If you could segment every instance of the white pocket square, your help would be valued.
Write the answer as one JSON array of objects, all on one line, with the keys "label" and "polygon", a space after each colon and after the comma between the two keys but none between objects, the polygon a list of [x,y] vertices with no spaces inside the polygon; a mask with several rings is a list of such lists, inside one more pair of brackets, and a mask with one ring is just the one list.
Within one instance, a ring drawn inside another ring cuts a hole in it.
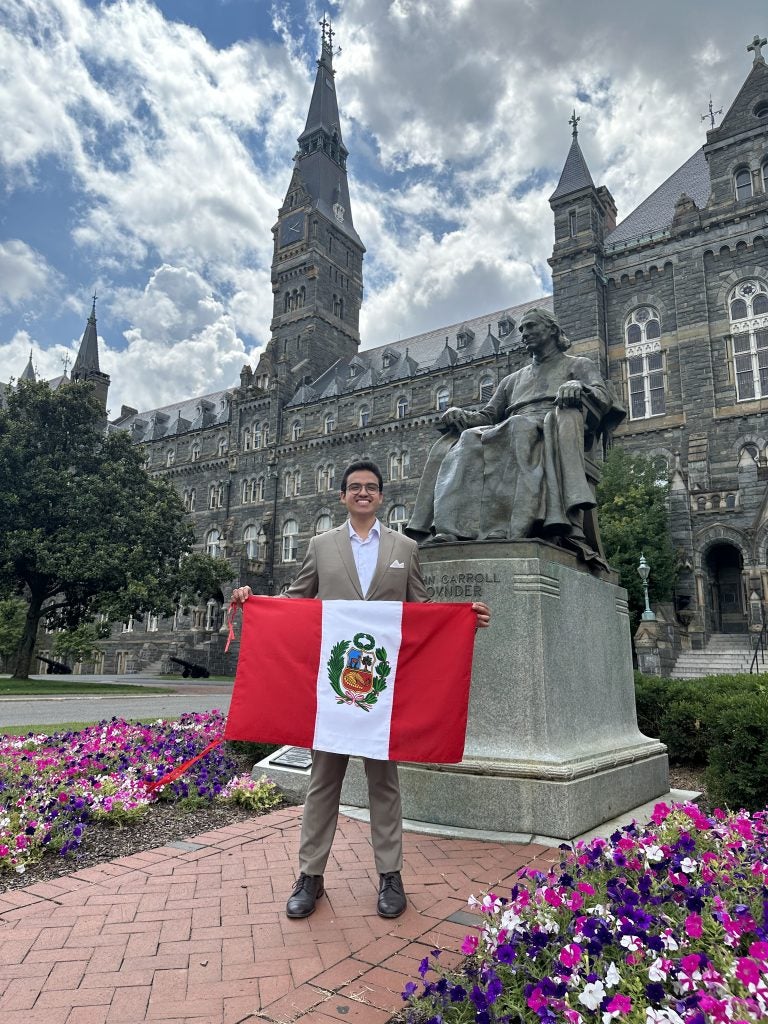
[{"label": "white pocket square", "polygon": [[396,560],[391,563],[390,568],[400,569],[405,568],[404,562]]}]

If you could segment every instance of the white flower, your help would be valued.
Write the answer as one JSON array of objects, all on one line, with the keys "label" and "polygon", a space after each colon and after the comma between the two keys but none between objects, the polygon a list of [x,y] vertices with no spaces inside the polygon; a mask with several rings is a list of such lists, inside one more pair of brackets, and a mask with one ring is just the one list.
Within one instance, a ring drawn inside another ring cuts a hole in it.
[{"label": "white flower", "polygon": [[682,861],[680,866],[682,871],[687,874],[691,874],[695,873],[697,866],[697,862],[686,856]]},{"label": "white flower", "polygon": [[16,873],[20,874],[24,874],[25,872],[25,868],[24,864],[18,864],[15,869]]},{"label": "white flower", "polygon": [[518,929],[523,919],[509,907],[502,914],[500,923],[502,928],[506,929],[508,932],[512,932]]},{"label": "white flower", "polygon": [[649,966],[648,973],[649,980],[652,982],[658,982],[666,980],[667,976],[667,972],[663,968],[663,964],[661,958],[656,958],[653,963]]},{"label": "white flower", "polygon": [[612,961],[609,966],[605,976],[605,984],[610,988],[614,987],[621,981],[621,977],[615,963]]},{"label": "white flower", "polygon": [[679,945],[671,934],[670,932],[665,932],[661,937],[662,941],[664,945],[665,949],[675,951],[679,949]]},{"label": "white flower", "polygon": [[659,862],[664,858],[664,852],[657,846],[648,846],[644,852],[646,860],[652,863]]},{"label": "white flower", "polygon": [[646,1007],[646,1024],[684,1024],[683,1020],[675,1011],[670,1008],[656,1009],[650,1007]]},{"label": "white flower", "polygon": [[620,944],[626,948],[631,952],[634,952],[642,948],[642,942],[636,935],[624,935],[620,940]]},{"label": "white flower", "polygon": [[578,996],[579,1001],[585,1005],[589,1009],[594,1011],[599,1007],[606,994],[603,983],[599,980],[595,982],[586,984],[583,991]]}]

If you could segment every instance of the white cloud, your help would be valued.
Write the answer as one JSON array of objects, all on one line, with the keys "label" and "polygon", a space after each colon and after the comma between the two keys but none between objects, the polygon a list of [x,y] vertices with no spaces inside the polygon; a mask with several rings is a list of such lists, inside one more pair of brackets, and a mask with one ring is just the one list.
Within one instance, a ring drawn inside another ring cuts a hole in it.
[{"label": "white cloud", "polygon": [[20,239],[9,239],[0,243],[0,311],[14,307],[26,300],[43,296],[58,284],[58,278],[55,272],[48,264],[45,257]]}]

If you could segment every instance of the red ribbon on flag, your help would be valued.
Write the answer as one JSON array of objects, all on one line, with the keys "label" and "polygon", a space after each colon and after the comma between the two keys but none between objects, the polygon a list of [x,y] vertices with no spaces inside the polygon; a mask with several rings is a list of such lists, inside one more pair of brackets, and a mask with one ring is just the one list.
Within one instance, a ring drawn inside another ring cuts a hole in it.
[{"label": "red ribbon on flag", "polygon": [[228,636],[225,646],[224,654],[228,652],[231,642],[236,639],[233,625],[234,617],[242,607],[242,605],[232,600],[227,610]]},{"label": "red ribbon on flag", "polygon": [[151,793],[167,784],[177,780],[183,774],[194,764],[211,751],[220,745],[223,741],[225,737],[221,736],[212,741],[199,753],[190,759],[177,766],[164,776],[158,780],[153,781],[146,784],[147,792]]}]

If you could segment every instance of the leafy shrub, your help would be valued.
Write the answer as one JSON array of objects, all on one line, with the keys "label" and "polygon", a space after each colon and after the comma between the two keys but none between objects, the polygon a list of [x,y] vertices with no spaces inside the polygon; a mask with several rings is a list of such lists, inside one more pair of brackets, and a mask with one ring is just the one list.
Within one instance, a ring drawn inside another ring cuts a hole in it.
[{"label": "leafy shrub", "polygon": [[219,800],[227,800],[256,812],[267,810],[277,806],[282,802],[282,797],[273,782],[263,775],[258,780],[254,780],[250,775],[245,774],[231,780],[224,788],[219,796]]},{"label": "leafy shrub", "polygon": [[768,804],[768,703],[762,694],[740,695],[738,699],[721,706],[717,720],[710,725],[709,761],[706,773],[707,790],[713,800],[735,809],[743,807],[749,810],[755,810]]}]

